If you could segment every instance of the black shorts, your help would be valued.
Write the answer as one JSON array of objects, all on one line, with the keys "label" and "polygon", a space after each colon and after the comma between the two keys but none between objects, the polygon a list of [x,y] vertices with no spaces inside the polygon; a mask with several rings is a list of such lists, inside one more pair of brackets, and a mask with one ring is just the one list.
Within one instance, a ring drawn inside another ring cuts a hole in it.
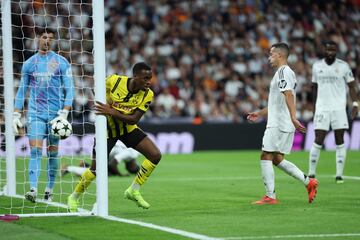
[{"label": "black shorts", "polygon": [[[107,141],[107,152],[108,156],[118,140],[122,141],[125,145],[125,146],[130,147],[135,149],[138,144],[148,135],[139,128],[135,128],[134,130],[129,133],[120,136],[115,138],[108,138]],[[93,152],[93,156],[96,156],[95,148],[96,140],[95,138],[94,143]]]}]

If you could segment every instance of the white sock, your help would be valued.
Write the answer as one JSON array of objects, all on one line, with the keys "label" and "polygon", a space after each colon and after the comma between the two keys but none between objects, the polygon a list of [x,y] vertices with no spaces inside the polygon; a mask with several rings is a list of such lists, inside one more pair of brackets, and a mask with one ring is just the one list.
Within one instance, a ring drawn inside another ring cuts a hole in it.
[{"label": "white sock", "polygon": [[309,155],[309,170],[308,174],[311,175],[315,175],[316,173],[316,169],[320,155],[320,153],[322,146],[317,144],[314,142],[311,148]]},{"label": "white sock", "polygon": [[261,167],[261,171],[264,184],[265,185],[266,195],[267,196],[274,199],[276,198],[275,189],[275,179],[273,165],[271,160],[261,160],[260,163]]},{"label": "white sock", "polygon": [[87,168],[85,167],[72,166],[68,166],[67,168],[68,172],[73,173],[80,176],[84,173]]},{"label": "white sock", "polygon": [[72,198],[74,199],[78,199],[80,197],[81,193],[79,193],[73,192],[71,195]]},{"label": "white sock", "polygon": [[337,145],[336,150],[336,176],[338,176],[342,177],[346,158],[346,149],[344,144],[340,144],[342,145]]},{"label": "white sock", "polygon": [[291,162],[284,159],[276,166],[285,172],[289,175],[292,176],[297,179],[304,183],[306,186],[309,182],[309,179],[296,165]]},{"label": "white sock", "polygon": [[135,190],[139,190],[140,189],[140,185],[134,181],[133,182],[131,186],[132,189]]}]

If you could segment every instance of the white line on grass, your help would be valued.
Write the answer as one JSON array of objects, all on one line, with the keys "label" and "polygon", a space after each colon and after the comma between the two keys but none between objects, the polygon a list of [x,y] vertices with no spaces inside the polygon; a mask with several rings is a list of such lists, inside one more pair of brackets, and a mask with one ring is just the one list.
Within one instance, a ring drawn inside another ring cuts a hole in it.
[{"label": "white line on grass", "polygon": [[[223,177],[219,176],[209,177],[184,177],[164,178],[155,178],[151,180],[154,182],[168,182],[173,181],[178,182],[182,182],[203,181],[222,181],[243,180],[254,180],[258,179],[262,180],[260,175],[258,176],[230,176]],[[360,177],[356,176],[344,176],[345,179],[360,180]],[[335,178],[335,175],[317,175],[317,177],[322,178]],[[116,178],[118,179],[112,178],[114,179],[109,179],[109,182],[113,182],[124,181],[128,181],[128,179],[122,179]],[[276,178],[278,179],[285,179],[290,178],[286,175],[281,175]]]},{"label": "white line on grass", "polygon": [[357,180],[360,180],[360,177],[356,176],[343,176],[345,180],[346,179]]},{"label": "white line on grass", "polygon": [[322,238],[337,237],[341,238],[346,237],[360,236],[360,233],[337,233],[333,234],[310,234],[290,235],[285,235],[265,236],[256,236],[232,237],[228,237],[220,238],[223,240],[239,240],[266,239],[281,239],[300,238]]},{"label": "white line on grass", "polygon": [[[108,220],[121,222],[129,224],[137,225],[148,228],[153,229],[178,235],[190,238],[190,239],[203,240],[219,240],[221,239],[213,238],[208,236],[181,230],[164,226],[157,225],[150,223],[143,222],[129,219],[121,218],[113,216],[102,217]],[[87,210],[79,208],[79,212],[75,213],[46,213],[24,214],[16,214],[17,216],[22,217],[42,217],[65,216],[96,216],[91,212]],[[46,202],[42,200],[38,199],[37,202],[42,203],[46,203],[53,206],[67,209],[67,205],[61,203],[55,202]],[[24,196],[20,195],[16,195],[12,197],[24,199]]]},{"label": "white line on grass", "polygon": [[168,227],[157,225],[150,223],[121,218],[113,216],[107,216],[109,217],[104,217],[105,219],[130,224],[137,225],[148,228],[159,230],[165,232],[171,233],[177,235],[179,235],[193,239],[202,240],[222,240],[219,238],[215,238],[204,235],[199,234],[185,231]]}]

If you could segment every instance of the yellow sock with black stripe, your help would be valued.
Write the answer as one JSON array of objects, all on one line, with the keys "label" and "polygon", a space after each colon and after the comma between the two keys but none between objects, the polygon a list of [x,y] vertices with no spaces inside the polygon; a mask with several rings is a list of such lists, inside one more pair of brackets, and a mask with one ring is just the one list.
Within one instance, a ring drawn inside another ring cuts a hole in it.
[{"label": "yellow sock with black stripe", "polygon": [[89,168],[85,170],[85,171],[82,175],[78,183],[75,188],[74,193],[73,191],[72,197],[76,199],[87,189],[90,184],[96,177],[96,175],[92,173],[90,169]]},{"label": "yellow sock with black stripe", "polygon": [[141,165],[139,170],[136,176],[132,185],[132,188],[135,189],[139,189],[141,185],[143,185],[146,181],[153,171],[155,168],[157,166],[147,159],[145,159]]}]

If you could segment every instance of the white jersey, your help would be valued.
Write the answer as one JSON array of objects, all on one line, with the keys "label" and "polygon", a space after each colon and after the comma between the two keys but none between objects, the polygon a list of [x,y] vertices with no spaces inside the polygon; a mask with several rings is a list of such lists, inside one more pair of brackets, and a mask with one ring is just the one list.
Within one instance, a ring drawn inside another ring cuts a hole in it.
[{"label": "white jersey", "polygon": [[268,103],[268,115],[267,128],[271,128],[275,127],[279,129],[284,132],[295,132],[295,128],[291,120],[290,114],[285,100],[285,97],[282,92],[289,90],[293,92],[294,97],[294,101],[296,100],[295,96],[296,78],[294,73],[289,66],[285,65],[279,67],[270,83],[270,89]]},{"label": "white jersey", "polygon": [[351,69],[347,63],[339,59],[335,59],[334,63],[330,65],[327,64],[324,59],[323,59],[314,63],[312,69],[312,82],[318,84],[316,106],[316,111],[332,111],[341,110],[346,108],[346,86],[348,82],[355,81]]}]

